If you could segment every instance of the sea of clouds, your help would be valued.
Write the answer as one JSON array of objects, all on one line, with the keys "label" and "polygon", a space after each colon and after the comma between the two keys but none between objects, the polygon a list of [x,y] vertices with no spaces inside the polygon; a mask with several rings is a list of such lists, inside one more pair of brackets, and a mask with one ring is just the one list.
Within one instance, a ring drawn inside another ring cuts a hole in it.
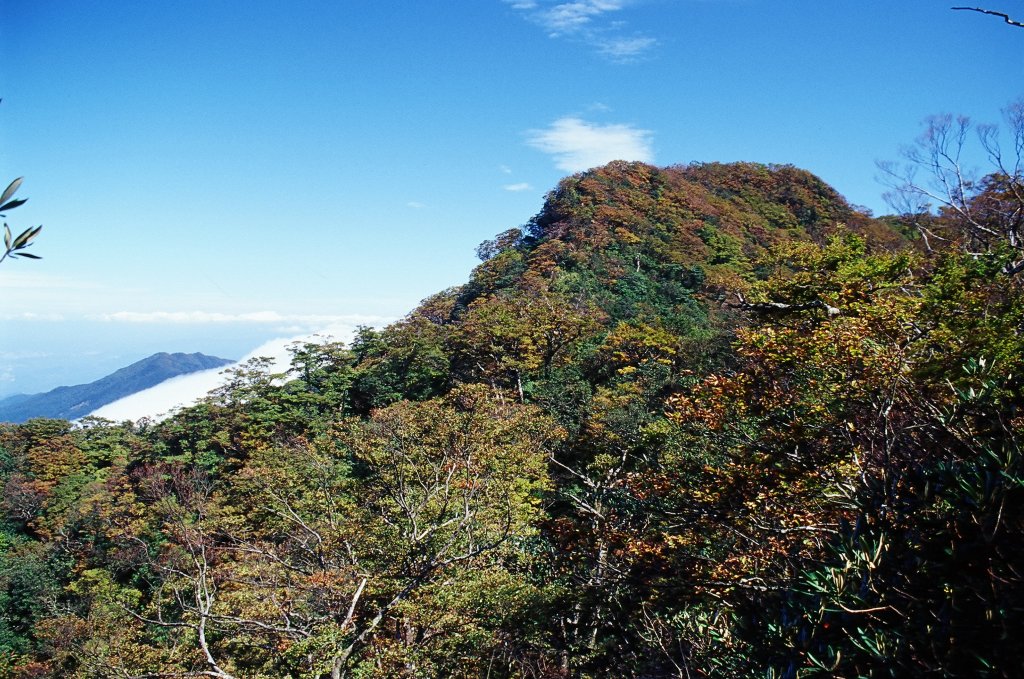
[{"label": "sea of clouds", "polygon": [[346,326],[333,326],[323,332],[273,339],[252,350],[238,362],[230,365],[174,377],[152,387],[120,399],[95,410],[89,415],[120,422],[128,420],[137,421],[144,418],[157,421],[167,418],[178,409],[195,404],[210,392],[223,384],[227,378],[224,372],[253,358],[264,357],[273,360],[268,371],[282,373],[289,369],[291,356],[288,349],[296,342],[351,341],[356,327]]}]

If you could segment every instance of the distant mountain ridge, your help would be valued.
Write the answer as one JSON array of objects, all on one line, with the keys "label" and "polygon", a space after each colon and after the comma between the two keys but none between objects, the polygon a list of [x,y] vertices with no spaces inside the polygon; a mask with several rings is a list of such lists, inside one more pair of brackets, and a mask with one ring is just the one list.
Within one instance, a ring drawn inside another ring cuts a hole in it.
[{"label": "distant mountain ridge", "polygon": [[62,386],[41,394],[28,395],[20,394],[0,400],[0,421],[18,423],[32,418],[41,417],[65,419],[77,419],[119,399],[154,386],[172,377],[229,365],[235,361],[196,353],[189,354],[160,352],[116,371],[91,383],[71,386]]}]

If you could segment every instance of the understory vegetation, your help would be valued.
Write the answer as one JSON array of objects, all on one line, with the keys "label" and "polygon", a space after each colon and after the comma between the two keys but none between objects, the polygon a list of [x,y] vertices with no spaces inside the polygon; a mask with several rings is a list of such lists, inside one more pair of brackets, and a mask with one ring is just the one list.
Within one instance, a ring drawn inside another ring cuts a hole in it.
[{"label": "understory vegetation", "polygon": [[792,677],[1021,676],[1024,663],[1024,473],[1021,380],[1024,369],[1020,171],[994,172],[939,209],[877,219],[851,206],[819,178],[790,166],[709,163],[667,168],[617,161],[561,181],[532,221],[479,246],[481,263],[464,285],[437,293],[389,328],[361,330],[348,346],[326,339],[294,346],[290,371],[272,375],[263,360],[234,369],[223,389],[160,423],[41,420],[0,428],[0,675],[16,677]]}]

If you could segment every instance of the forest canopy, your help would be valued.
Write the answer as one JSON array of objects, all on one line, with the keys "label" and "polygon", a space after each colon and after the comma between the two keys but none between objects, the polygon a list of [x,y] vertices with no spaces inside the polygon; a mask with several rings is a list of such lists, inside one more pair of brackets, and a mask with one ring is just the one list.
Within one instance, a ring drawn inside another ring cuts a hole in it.
[{"label": "forest canopy", "polygon": [[328,341],[296,344],[288,373],[275,375],[259,360],[235,369],[222,389],[161,423],[37,420],[0,429],[0,673],[15,677],[784,677],[1019,676],[1024,662],[1016,634],[1024,619],[1024,473],[1020,449],[1024,306],[1020,276],[1021,165],[1007,165],[965,188],[950,205],[876,218],[852,206],[818,177],[792,166],[704,163],[665,168],[617,161],[560,181],[533,220],[480,245],[481,262],[464,285],[437,293],[386,329],[362,328],[349,345]]}]

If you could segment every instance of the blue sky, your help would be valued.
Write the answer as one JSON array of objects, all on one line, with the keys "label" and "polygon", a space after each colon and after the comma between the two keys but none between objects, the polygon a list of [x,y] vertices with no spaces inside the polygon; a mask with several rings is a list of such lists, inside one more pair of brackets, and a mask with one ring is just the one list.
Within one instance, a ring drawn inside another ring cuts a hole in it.
[{"label": "blue sky", "polygon": [[[0,265],[0,395],[92,380],[155,351],[201,351],[233,358],[271,338],[326,328],[337,330],[401,316],[427,295],[466,280],[478,242],[529,220],[561,176],[619,157],[668,164],[742,160],[794,164],[817,173],[853,202],[884,213],[874,161],[895,158],[929,114],[955,111],[983,122],[998,122],[1001,107],[1024,94],[1024,32],[983,14],[951,11],[949,1],[695,0],[455,0],[294,2],[235,1],[63,2],[5,0],[0,25],[0,182],[24,175],[25,206],[6,215],[13,229],[44,225],[34,251],[45,259]],[[989,8],[1021,11],[1016,0],[991,1]]]}]

